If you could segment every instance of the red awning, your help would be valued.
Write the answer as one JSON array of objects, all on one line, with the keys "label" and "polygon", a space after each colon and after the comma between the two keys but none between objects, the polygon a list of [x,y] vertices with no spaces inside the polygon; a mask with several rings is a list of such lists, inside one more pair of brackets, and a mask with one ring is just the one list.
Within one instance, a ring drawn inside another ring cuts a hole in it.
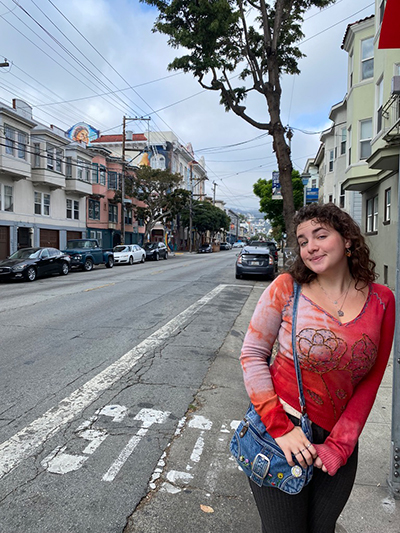
[{"label": "red awning", "polygon": [[399,0],[387,0],[381,30],[378,49],[393,49],[400,48],[400,33],[399,29],[400,13],[400,4]]}]

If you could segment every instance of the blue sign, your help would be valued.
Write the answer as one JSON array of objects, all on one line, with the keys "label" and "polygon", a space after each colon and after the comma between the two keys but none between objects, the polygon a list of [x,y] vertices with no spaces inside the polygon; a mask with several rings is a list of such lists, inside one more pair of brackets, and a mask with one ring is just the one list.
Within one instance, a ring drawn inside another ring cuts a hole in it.
[{"label": "blue sign", "polygon": [[319,193],[319,189],[317,188],[308,188],[310,189],[306,189],[306,203],[313,203],[318,202]]}]

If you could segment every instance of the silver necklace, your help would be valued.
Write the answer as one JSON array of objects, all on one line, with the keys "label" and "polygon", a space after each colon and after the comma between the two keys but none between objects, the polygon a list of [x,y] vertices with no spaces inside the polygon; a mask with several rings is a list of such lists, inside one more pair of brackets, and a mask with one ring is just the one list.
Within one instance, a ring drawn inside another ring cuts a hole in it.
[{"label": "silver necklace", "polygon": [[332,300],[320,283],[318,278],[316,278],[319,286],[328,299],[336,306],[339,305],[339,300],[344,296],[343,302],[342,303],[340,307],[337,311],[337,313],[339,317],[343,317],[344,313],[342,309],[346,300],[350,287],[352,280],[351,278],[350,281],[348,285],[346,290],[335,300]]}]

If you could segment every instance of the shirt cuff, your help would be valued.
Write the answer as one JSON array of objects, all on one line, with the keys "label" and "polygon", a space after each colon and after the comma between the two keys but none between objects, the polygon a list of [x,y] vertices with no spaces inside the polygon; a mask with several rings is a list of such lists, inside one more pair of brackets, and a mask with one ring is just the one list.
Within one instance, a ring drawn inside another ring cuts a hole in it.
[{"label": "shirt cuff", "polygon": [[261,420],[265,426],[269,434],[275,439],[284,435],[292,430],[295,426],[288,417],[280,404],[277,407],[271,410],[265,415],[261,417]]},{"label": "shirt cuff", "polygon": [[339,453],[334,450],[325,444],[313,444],[323,464],[327,468],[328,474],[332,476],[335,475],[339,468],[345,464],[345,462]]}]

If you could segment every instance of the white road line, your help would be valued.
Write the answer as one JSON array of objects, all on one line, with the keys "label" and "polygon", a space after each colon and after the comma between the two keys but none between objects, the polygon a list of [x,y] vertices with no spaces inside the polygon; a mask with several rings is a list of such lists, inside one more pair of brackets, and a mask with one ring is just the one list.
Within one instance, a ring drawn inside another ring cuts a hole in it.
[{"label": "white road line", "polygon": [[225,289],[226,285],[221,284],[186,309],[165,325],[120,358],[69,396],[60,401],[59,405],[50,409],[39,418],[24,428],[9,439],[0,445],[0,479],[12,470],[23,460],[35,454],[36,450],[48,439],[56,434],[60,428],[72,420],[80,413],[97,399],[103,391],[109,388],[131,370],[144,355],[154,350],[161,345],[177,331],[197,312]]}]

